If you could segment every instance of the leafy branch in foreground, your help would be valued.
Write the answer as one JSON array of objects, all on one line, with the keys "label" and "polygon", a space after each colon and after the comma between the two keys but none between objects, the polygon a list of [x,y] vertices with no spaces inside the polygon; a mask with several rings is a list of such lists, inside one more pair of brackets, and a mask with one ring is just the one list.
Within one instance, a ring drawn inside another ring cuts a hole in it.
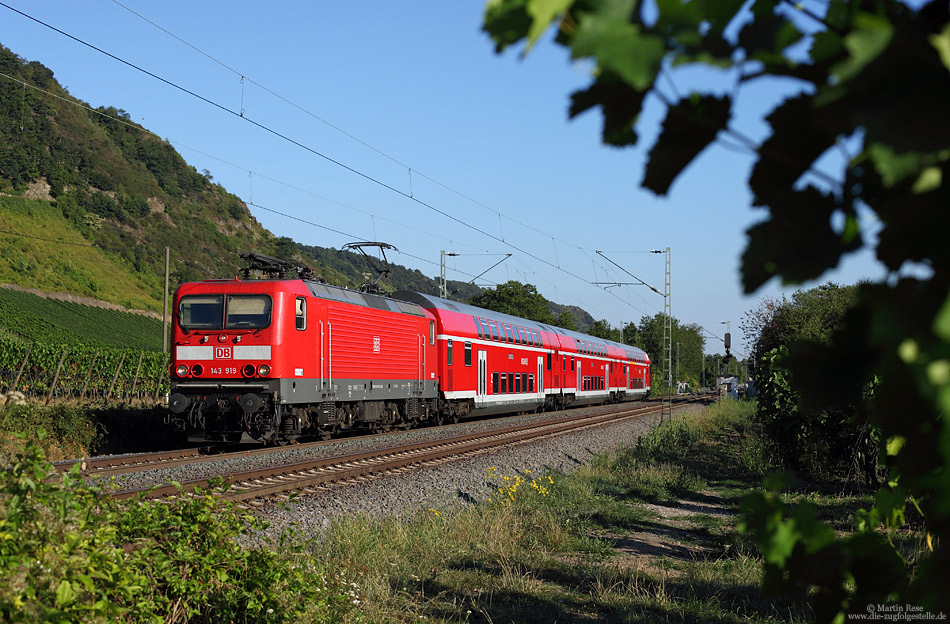
[{"label": "leafy branch in foreground", "polygon": [[[748,182],[754,205],[766,209],[769,218],[751,228],[741,267],[745,290],[751,293],[775,276],[790,284],[817,278],[847,255],[874,243],[864,239],[859,216],[880,224],[874,254],[890,272],[884,282],[860,285],[855,306],[826,346],[790,355],[782,364],[799,380],[801,405],[813,410],[868,403],[869,423],[878,429],[889,476],[882,495],[901,509],[912,500],[924,517],[933,551],[925,561],[859,589],[840,582],[871,566],[889,570],[895,554],[861,536],[845,543],[818,527],[802,554],[812,566],[832,566],[836,571],[810,577],[788,557],[777,561],[784,586],[812,588],[820,620],[843,619],[845,613],[865,607],[860,601],[912,601],[924,609],[950,611],[950,596],[943,586],[950,573],[950,427],[945,416],[950,407],[950,250],[945,234],[950,228],[950,125],[945,120],[950,94],[950,6],[943,0],[918,5],[894,0],[829,0],[818,12],[780,0],[491,0],[486,10],[484,26],[500,50],[523,41],[528,49],[554,24],[557,42],[575,58],[597,63],[590,86],[573,95],[572,117],[598,107],[603,113],[603,141],[616,146],[637,144],[636,123],[648,95],[667,107],[659,138],[651,150],[642,185],[663,196],[686,166],[714,142],[743,148],[756,158]],[[739,98],[753,85],[778,78],[791,87],[765,118],[772,134],[759,144],[732,127]],[[749,523],[772,538],[790,526],[777,521]],[[845,155],[842,171],[828,172],[820,163],[828,154]],[[880,523],[892,513],[868,511],[861,518],[866,526]],[[874,375],[881,381],[870,398],[865,393]],[[904,274],[905,265],[916,264],[919,270]],[[808,525],[804,506],[798,524]]]},{"label": "leafy branch in foreground", "polygon": [[220,508],[212,495],[202,495],[170,501],[115,502],[98,489],[85,485],[77,466],[57,480],[49,477],[55,472],[37,445],[27,445],[12,465],[0,473],[0,621],[9,622],[145,622],[283,622],[292,621],[339,622],[354,610],[353,588],[339,573],[325,573],[299,548],[289,547],[289,554],[278,554],[264,547],[243,547],[235,538],[261,528],[260,521],[231,508]]}]

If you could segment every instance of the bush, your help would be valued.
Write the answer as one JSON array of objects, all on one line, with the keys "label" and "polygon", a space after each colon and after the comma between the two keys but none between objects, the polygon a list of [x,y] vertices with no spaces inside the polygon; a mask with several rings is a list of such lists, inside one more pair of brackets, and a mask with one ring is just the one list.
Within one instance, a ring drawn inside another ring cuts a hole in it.
[{"label": "bush", "polygon": [[[16,441],[16,435],[22,433],[28,436],[31,442],[39,445],[47,456],[57,460],[69,457],[79,457],[87,455],[97,443],[99,436],[96,425],[85,410],[75,406],[57,405],[46,407],[28,402],[24,404],[8,404],[0,407],[0,458],[4,455],[12,456],[15,450],[22,446],[22,441]],[[41,437],[36,434],[40,431],[49,432]]]},{"label": "bush", "polygon": [[327,575],[298,548],[282,554],[263,548],[242,548],[236,539],[240,534],[264,528],[252,516],[242,515],[230,506],[221,508],[209,493],[172,500],[118,502],[80,480],[77,469],[58,480],[49,478],[52,469],[38,445],[28,444],[11,467],[0,473],[0,622],[115,622],[286,622],[290,621],[337,622],[354,610],[354,588],[338,575]]}]

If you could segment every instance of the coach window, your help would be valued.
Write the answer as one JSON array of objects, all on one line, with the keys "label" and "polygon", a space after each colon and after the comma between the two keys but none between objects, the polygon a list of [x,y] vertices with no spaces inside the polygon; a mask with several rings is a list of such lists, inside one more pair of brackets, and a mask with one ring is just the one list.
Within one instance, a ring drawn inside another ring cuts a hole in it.
[{"label": "coach window", "polygon": [[475,322],[478,338],[482,340],[483,336],[481,325],[478,318],[474,316],[472,317]]},{"label": "coach window", "polygon": [[571,356],[571,370],[572,372],[575,371],[575,356]]},{"label": "coach window", "polygon": [[503,395],[508,392],[507,383],[507,373],[501,373],[500,375],[501,381],[500,391]]},{"label": "coach window", "polygon": [[507,336],[507,342],[509,343],[513,343],[514,339],[512,334],[512,330],[510,326],[511,325],[505,324],[504,326],[505,332]]},{"label": "coach window", "polygon": [[447,365],[450,366],[453,364],[453,340],[448,338],[447,343]]},{"label": "coach window", "polygon": [[549,352],[547,355],[547,369],[548,371],[552,370],[552,356]]},{"label": "coach window", "polygon": [[472,366],[472,343],[467,341],[464,344],[464,366]]},{"label": "coach window", "polygon": [[529,374],[528,377],[528,392],[532,392],[533,393],[535,391],[534,386],[534,374]]},{"label": "coach window", "polygon": [[562,371],[566,371],[567,362],[567,358],[565,357],[566,358],[562,359]]},{"label": "coach window", "polygon": [[515,382],[515,392],[517,393],[521,393],[522,389],[521,379],[521,375],[517,373],[514,374]]},{"label": "coach window", "polygon": [[496,325],[493,320],[488,320],[488,322],[491,332],[492,338],[495,342],[499,340]]},{"label": "coach window", "polygon": [[296,300],[295,316],[296,328],[298,330],[306,330],[306,299],[302,297],[297,297]]},{"label": "coach window", "polygon": [[430,324],[429,331],[430,337],[429,335],[430,346],[435,344],[436,333],[435,330],[435,322],[430,320]]},{"label": "coach window", "polygon": [[484,340],[491,340],[490,328],[489,328],[487,320],[479,318],[479,323],[482,329],[482,333],[484,334]]},{"label": "coach window", "polygon": [[499,394],[499,372],[492,372],[492,394]]}]

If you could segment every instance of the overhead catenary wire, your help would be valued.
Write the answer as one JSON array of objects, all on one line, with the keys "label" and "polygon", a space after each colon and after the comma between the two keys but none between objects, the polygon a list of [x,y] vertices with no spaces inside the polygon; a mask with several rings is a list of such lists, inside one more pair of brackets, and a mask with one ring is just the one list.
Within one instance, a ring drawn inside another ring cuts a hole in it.
[{"label": "overhead catenary wire", "polygon": [[[454,244],[459,242],[439,235],[370,213],[345,203],[334,200],[276,178],[261,173],[172,139],[163,139],[157,134],[139,125],[82,103],[62,96],[4,73],[0,71],[0,77],[7,79],[57,99],[65,103],[109,119],[113,122],[124,125],[154,137],[167,141],[172,144],[247,173],[249,181],[249,199],[245,203],[288,218],[297,219],[296,217],[262,206],[253,201],[253,177],[266,180],[345,208],[368,215],[372,218],[378,218],[392,224],[433,237],[440,238]],[[328,228],[306,220],[300,221],[324,229]],[[104,160],[116,163],[121,162],[102,155]],[[452,268],[466,277],[472,275]],[[479,249],[462,243],[458,243],[470,248]],[[356,235],[346,235],[351,237],[364,238]],[[401,251],[405,256],[416,257]],[[437,263],[419,258],[431,264]]]},{"label": "overhead catenary wire", "polygon": [[0,234],[8,235],[22,238],[26,238],[59,244],[82,247],[96,248],[103,249],[97,243],[79,243],[53,239],[6,230],[0,229]]},{"label": "overhead catenary wire", "polygon": [[[225,106],[176,83],[106,51],[7,4],[0,1],[0,5],[22,16],[102,54],[116,61],[197,99],[221,111],[225,112],[283,140],[381,187],[420,205],[480,234],[505,245],[535,260],[560,271],[586,284],[590,284],[588,280],[543,258],[467,222],[429,203],[412,196],[397,188],[325,154],[285,134],[232,110]],[[626,306],[626,301],[609,293]]]},{"label": "overhead catenary wire", "polygon": [[[244,115],[244,87],[245,81],[253,84],[272,96],[358,143],[408,170],[410,199],[414,198],[412,177],[414,172],[419,176],[471,203],[497,215],[499,220],[499,229],[502,242],[504,242],[503,218],[543,236],[548,236],[582,252],[595,251],[555,237],[531,224],[513,218],[425,174],[413,169],[410,165],[389,154],[336,125],[261,83],[250,78],[242,71],[228,64],[145,16],[135,11],[118,0],[112,0],[113,3],[139,18],[240,78],[242,89],[242,98],[241,115]],[[672,76],[667,76],[668,80],[672,83]],[[559,260],[556,268],[560,269]]]},{"label": "overhead catenary wire", "polygon": [[[281,101],[385,158],[409,171],[410,181],[410,194],[412,194],[412,177],[413,173],[471,203],[510,221],[544,236],[552,236],[533,225],[508,216],[473,198],[412,167],[408,164],[367,142],[261,83],[250,78],[243,72],[235,68],[134,10],[117,0],[111,0],[117,5],[237,76],[241,78],[242,90],[242,112],[243,110],[243,86],[245,81],[254,85]],[[556,239],[567,245],[583,248],[563,239]]]}]

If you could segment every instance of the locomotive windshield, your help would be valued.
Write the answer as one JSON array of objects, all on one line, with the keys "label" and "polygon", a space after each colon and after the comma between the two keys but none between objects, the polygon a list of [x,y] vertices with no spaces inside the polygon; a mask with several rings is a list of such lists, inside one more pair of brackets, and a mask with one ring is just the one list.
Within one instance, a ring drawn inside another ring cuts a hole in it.
[{"label": "locomotive windshield", "polygon": [[270,325],[272,305],[271,298],[265,295],[223,295],[187,295],[182,297],[179,303],[179,325],[187,331],[194,330],[245,329],[260,329]]}]

